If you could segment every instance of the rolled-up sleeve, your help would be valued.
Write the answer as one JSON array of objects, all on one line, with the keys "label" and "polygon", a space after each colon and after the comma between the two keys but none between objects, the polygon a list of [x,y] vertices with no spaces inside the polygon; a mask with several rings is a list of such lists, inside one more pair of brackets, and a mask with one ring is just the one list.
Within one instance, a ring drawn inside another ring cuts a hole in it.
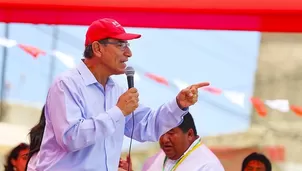
[{"label": "rolled-up sleeve", "polygon": [[119,108],[115,106],[107,111],[103,113],[98,114],[91,118],[85,118],[84,111],[85,113],[84,107],[83,100],[73,84],[68,84],[68,81],[64,80],[59,81],[55,82],[49,91],[46,104],[46,117],[48,117],[51,124],[53,128],[56,140],[60,146],[68,151],[76,151],[82,149],[95,143],[98,137],[102,137],[104,138],[114,133],[116,128],[117,123],[121,120],[124,116]]},{"label": "rolled-up sleeve", "polygon": [[136,111],[135,109],[134,116],[134,128],[133,125],[133,120],[132,115],[128,115],[126,119],[126,123],[125,134],[126,136],[130,137],[133,129],[133,139],[141,142],[148,141],[158,141],[161,135],[162,135],[171,129],[178,126],[182,121],[184,115],[188,112],[188,108],[184,109],[180,109],[177,103],[176,98],[171,101],[161,106],[156,110],[152,110],[151,108],[140,105]]}]

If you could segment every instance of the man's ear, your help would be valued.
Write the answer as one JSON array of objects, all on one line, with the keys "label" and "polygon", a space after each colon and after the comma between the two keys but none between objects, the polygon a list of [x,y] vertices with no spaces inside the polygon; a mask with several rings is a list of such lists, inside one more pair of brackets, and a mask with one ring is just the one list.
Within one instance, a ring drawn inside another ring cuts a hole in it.
[{"label": "man's ear", "polygon": [[102,57],[103,52],[104,50],[104,48],[99,42],[95,41],[92,43],[92,51],[94,56],[98,57]]},{"label": "man's ear", "polygon": [[195,137],[193,129],[189,129],[187,133],[188,137],[188,138],[190,141],[194,141],[194,137]]}]

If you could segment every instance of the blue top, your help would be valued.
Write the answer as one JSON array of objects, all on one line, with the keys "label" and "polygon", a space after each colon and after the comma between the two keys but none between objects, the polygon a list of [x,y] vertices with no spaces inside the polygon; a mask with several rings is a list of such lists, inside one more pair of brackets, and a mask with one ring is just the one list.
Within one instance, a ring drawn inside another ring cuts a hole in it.
[{"label": "blue top", "polygon": [[46,121],[46,125],[40,151],[37,156],[36,171],[117,171],[122,148],[123,138],[124,134],[130,138],[132,129],[134,129],[133,139],[141,142],[148,141],[157,141],[161,135],[180,124],[182,121],[182,116],[186,114],[188,110],[180,110],[175,99],[168,103],[163,105],[158,110],[153,110],[140,104],[134,113],[135,117],[135,125],[133,128],[132,115],[125,117],[121,111],[116,105],[118,98],[126,91],[111,79],[108,80],[105,88],[99,84],[93,75],[82,61],[77,68],[72,69],[58,77],[51,86],[48,93],[45,110]]}]

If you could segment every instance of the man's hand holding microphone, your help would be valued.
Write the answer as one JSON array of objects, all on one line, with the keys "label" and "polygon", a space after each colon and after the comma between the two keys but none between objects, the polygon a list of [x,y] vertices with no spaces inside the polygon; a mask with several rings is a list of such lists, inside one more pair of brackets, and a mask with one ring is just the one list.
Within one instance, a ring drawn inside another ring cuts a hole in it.
[{"label": "man's hand holding microphone", "polygon": [[[132,113],[139,105],[139,94],[136,88],[134,88],[134,82],[133,77],[135,72],[133,68],[131,67],[127,67],[126,70],[127,79],[128,83],[128,88],[129,88],[125,93],[121,95],[117,103],[117,105],[123,113],[125,117],[126,116]],[[180,91],[176,98],[177,103],[179,107],[179,108],[183,109],[195,104],[198,100],[198,89],[206,86],[211,85],[207,82],[204,82],[200,83],[194,84]]]},{"label": "man's hand holding microphone", "polygon": [[123,114],[126,116],[132,113],[139,105],[139,96],[138,92],[136,88],[132,87],[133,88],[128,89],[125,93],[121,95],[117,103],[117,107],[119,107]]}]

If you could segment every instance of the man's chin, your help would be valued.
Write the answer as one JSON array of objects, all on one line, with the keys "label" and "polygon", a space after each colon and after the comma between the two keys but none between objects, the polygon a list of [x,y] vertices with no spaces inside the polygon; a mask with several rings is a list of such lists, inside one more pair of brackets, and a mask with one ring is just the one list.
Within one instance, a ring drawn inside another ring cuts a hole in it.
[{"label": "man's chin", "polygon": [[165,153],[167,157],[168,158],[172,160],[174,160],[175,156],[176,156],[175,153],[167,152],[165,152]]},{"label": "man's chin", "polygon": [[116,70],[114,74],[114,75],[118,75],[125,74],[126,70],[124,69],[118,69],[120,70]]},{"label": "man's chin", "polygon": [[167,158],[169,158],[171,160],[176,160],[179,159],[175,156],[177,155],[167,155],[166,153]]}]

